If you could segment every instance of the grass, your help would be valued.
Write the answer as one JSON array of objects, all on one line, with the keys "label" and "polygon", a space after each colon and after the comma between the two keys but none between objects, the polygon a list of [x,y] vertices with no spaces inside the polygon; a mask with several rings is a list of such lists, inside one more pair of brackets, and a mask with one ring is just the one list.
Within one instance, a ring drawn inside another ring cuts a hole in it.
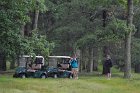
[{"label": "grass", "polygon": [[49,78],[45,79],[41,79],[27,78],[28,79],[13,78],[11,77],[13,76],[9,75],[0,76],[0,93],[140,93],[140,87],[139,89],[140,83],[140,75],[136,74],[134,74],[133,78],[128,80],[129,79],[123,79],[121,73],[114,73],[112,79],[110,80],[108,80],[103,76],[98,75],[82,76],[77,80],[62,78],[57,79]]}]

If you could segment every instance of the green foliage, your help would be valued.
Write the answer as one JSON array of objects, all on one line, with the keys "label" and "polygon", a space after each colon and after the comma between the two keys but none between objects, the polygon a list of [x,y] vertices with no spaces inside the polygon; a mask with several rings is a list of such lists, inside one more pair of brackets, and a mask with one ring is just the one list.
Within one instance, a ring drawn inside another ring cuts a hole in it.
[{"label": "green foliage", "polygon": [[[106,43],[124,39],[126,32],[128,32],[130,31],[127,26],[125,21],[115,18],[113,19],[109,16],[107,16],[107,27],[105,27],[105,30],[102,26],[102,10],[107,8],[108,12],[113,11],[110,7],[113,5],[122,3],[123,4],[126,2],[122,0],[117,1],[115,0],[102,0],[104,1],[98,0],[74,0],[68,1],[62,0],[58,1],[54,0],[49,0],[46,2],[48,2],[47,6],[48,6],[52,14],[51,13],[53,20],[54,23],[52,27],[47,27],[51,29],[47,29],[49,36],[52,36],[48,39],[55,41],[56,41],[58,47],[62,48],[61,52],[64,48],[68,48],[67,46],[74,47],[72,48],[78,47],[82,47],[94,45],[94,46],[103,45]],[[61,43],[62,41],[63,43],[63,44]],[[60,2],[63,1],[65,2]]]},{"label": "green foliage", "polygon": [[[9,0],[11,1],[7,0],[2,0],[0,3],[1,7],[0,14],[0,36],[1,42],[0,40],[1,45],[0,48],[1,52],[7,55],[11,55],[15,54],[18,48],[18,46],[21,41],[20,30],[21,26],[23,23],[28,21],[29,19],[27,15],[26,15],[29,10],[30,8],[31,10],[30,4],[31,6],[31,1],[25,0],[27,1],[23,0]],[[26,3],[27,2],[29,3]]]},{"label": "green foliage", "polygon": [[43,12],[47,10],[47,9],[44,3],[45,3],[46,0],[34,0],[34,2],[33,9],[38,10],[40,10],[40,12]]},{"label": "green foliage", "polygon": [[84,46],[90,45],[91,47],[91,45],[98,46],[98,44],[101,45],[106,44],[112,42],[114,43],[115,42],[117,43],[118,41],[123,40],[124,40],[126,34],[130,32],[131,31],[133,30],[129,28],[128,27],[125,20],[120,20],[116,18],[113,18],[107,25],[105,28],[106,29],[101,28],[95,29],[97,30],[91,33],[86,33],[86,35],[77,41],[77,44],[81,46],[81,45]]},{"label": "green foliage", "polygon": [[77,41],[75,46],[80,48],[81,47],[89,46],[96,45],[97,41],[97,36],[93,34],[89,34],[85,35],[85,36],[81,38]]},{"label": "green foliage", "polygon": [[23,49],[25,49],[24,53],[25,51],[27,54],[30,53],[35,53],[37,55],[41,55],[45,57],[46,58],[49,56],[54,46],[54,43],[50,43],[46,40],[45,36],[36,34],[37,33],[33,33],[32,36],[33,37],[27,37],[28,42],[26,44],[28,45],[24,45],[27,47]]},{"label": "green foliage", "polygon": [[[90,33],[94,32],[94,26],[92,25],[95,25],[94,22],[90,21],[95,17],[91,14],[94,14],[94,8],[95,10],[94,4],[93,6],[91,2],[94,0],[87,1],[83,0],[74,0],[62,2],[56,1],[58,3],[54,3],[54,1],[50,0],[48,0],[48,2],[47,6],[49,6],[49,8],[52,14],[50,15],[54,16],[51,18],[54,23],[53,26],[49,27],[48,28],[47,30],[49,35],[48,35],[50,40],[52,40],[56,42],[57,47],[56,49],[59,50],[59,48],[62,48],[61,51],[66,50],[66,51],[70,51],[76,47],[78,46],[74,46],[78,39],[80,39],[85,36],[88,34],[86,33]],[[56,50],[55,51],[56,54]]]},{"label": "green foliage", "polygon": [[121,20],[114,18],[108,25],[106,28],[106,32],[107,32],[111,35],[115,34],[114,35],[115,37],[113,38],[120,39],[124,39],[125,38],[125,34],[128,33],[129,33],[130,30],[129,29],[127,25],[125,20]]},{"label": "green foliage", "polygon": [[100,32],[102,33],[98,33],[97,36],[99,37],[98,40],[103,43],[104,42],[117,42],[121,40],[124,40],[125,39],[125,35],[129,34],[129,32],[133,32],[133,34],[136,30],[134,26],[130,27],[128,27],[125,20],[121,20],[116,18],[112,18],[112,19],[105,28],[105,29]]},{"label": "green foliage", "polygon": [[126,8],[127,8],[127,0],[115,0],[118,1],[118,4],[123,7]]},{"label": "green foliage", "polygon": [[140,5],[140,0],[134,0],[134,5]]},{"label": "green foliage", "polygon": [[32,34],[32,37],[23,37],[21,34],[21,28],[25,23],[30,21],[30,19],[27,14],[31,11],[37,8],[41,11],[44,11],[45,9],[44,0],[38,0],[40,1],[32,0],[2,0],[0,3],[0,9],[1,7],[0,14],[0,40],[1,38],[0,44],[1,42],[0,48],[0,52],[4,53],[7,56],[15,56],[21,54],[40,54],[46,56],[44,57],[48,56],[51,51],[50,48],[54,45],[47,42],[45,37],[40,35],[40,37],[35,33]]}]

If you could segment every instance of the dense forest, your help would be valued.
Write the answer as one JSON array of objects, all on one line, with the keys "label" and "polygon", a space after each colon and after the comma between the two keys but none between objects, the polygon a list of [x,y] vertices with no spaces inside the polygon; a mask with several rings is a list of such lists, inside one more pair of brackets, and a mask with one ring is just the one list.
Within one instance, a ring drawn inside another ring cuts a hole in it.
[{"label": "dense forest", "polygon": [[79,66],[80,72],[90,72],[97,71],[99,65],[102,65],[105,56],[110,54],[113,61],[113,66],[123,72],[125,78],[131,78],[131,71],[133,70],[138,73],[140,72],[140,0],[1,0],[0,3],[0,56],[0,71],[7,71],[6,67],[8,62],[10,62],[10,69],[14,69],[18,64],[18,59],[19,55],[41,55],[45,57],[47,62],[47,56],[52,55],[60,55],[71,56],[76,53],[80,64]]}]

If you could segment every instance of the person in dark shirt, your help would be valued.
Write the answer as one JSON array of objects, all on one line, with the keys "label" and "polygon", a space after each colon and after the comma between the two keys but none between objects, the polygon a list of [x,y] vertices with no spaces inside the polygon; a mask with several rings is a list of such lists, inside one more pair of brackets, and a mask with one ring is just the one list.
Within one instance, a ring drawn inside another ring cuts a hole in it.
[{"label": "person in dark shirt", "polygon": [[104,65],[104,72],[107,76],[108,79],[112,78],[111,77],[111,71],[112,63],[110,55],[107,55]]}]

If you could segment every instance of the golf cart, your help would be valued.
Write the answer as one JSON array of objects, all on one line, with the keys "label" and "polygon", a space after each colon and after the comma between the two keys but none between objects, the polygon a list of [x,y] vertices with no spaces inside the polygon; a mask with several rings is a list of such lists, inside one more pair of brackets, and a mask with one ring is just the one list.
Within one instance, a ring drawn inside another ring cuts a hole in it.
[{"label": "golf cart", "polygon": [[22,55],[19,59],[19,67],[17,67],[13,76],[14,77],[27,78],[25,77],[29,78],[27,77],[40,78],[46,78],[47,76],[46,70],[43,69],[44,63],[44,57],[42,56],[35,56],[35,58],[32,56],[26,55]]},{"label": "golf cart", "polygon": [[69,62],[69,61],[71,57],[67,56],[49,56],[49,59],[47,71],[47,75],[48,77],[61,78],[73,78],[73,73],[72,75],[71,68]]}]

